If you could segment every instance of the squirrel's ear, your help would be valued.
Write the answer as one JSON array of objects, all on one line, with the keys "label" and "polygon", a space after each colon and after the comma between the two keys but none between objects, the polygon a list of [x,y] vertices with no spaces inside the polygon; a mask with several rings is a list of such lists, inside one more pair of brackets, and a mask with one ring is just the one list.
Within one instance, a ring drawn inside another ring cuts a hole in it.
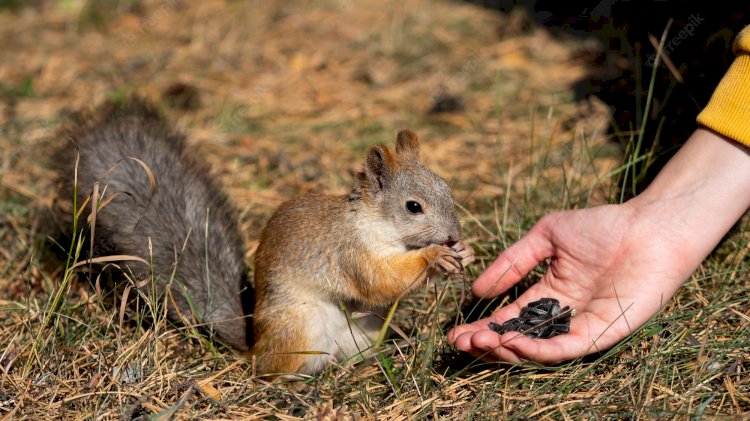
[{"label": "squirrel's ear", "polygon": [[369,182],[370,187],[376,191],[382,190],[386,182],[389,178],[395,166],[394,159],[387,147],[383,145],[374,145],[368,150],[364,172],[366,177]]},{"label": "squirrel's ear", "polygon": [[408,129],[404,129],[406,130],[401,130],[398,134],[396,142],[396,153],[401,156],[410,157],[418,160],[419,154],[419,142],[416,134]]}]

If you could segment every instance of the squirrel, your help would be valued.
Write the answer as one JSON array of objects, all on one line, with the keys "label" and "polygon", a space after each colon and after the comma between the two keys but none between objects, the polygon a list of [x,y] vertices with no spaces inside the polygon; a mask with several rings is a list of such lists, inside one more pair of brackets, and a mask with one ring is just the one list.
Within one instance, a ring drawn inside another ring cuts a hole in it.
[{"label": "squirrel", "polygon": [[[437,271],[447,274],[460,273],[475,258],[473,249],[460,241],[461,230],[448,184],[419,161],[419,143],[416,135],[407,129],[397,135],[394,155],[384,144],[369,147],[363,171],[356,174],[350,194],[340,196],[308,194],[287,202],[280,207],[263,229],[255,258],[255,312],[253,320],[255,341],[252,351],[258,358],[258,369],[264,372],[283,372],[316,373],[335,359],[342,359],[355,355],[368,347],[376,337],[383,324],[380,311],[419,286],[430,275]],[[367,315],[353,320],[355,312]]]},{"label": "squirrel", "polygon": [[[461,230],[448,183],[420,163],[418,137],[408,129],[398,132],[394,152],[381,143],[368,149],[363,171],[356,173],[349,195],[306,194],[280,205],[263,229],[255,256],[254,287],[246,279],[243,239],[227,196],[208,174],[208,168],[191,156],[183,135],[173,130],[152,104],[134,97],[121,104],[109,103],[61,130],[62,136],[75,144],[64,148],[60,169],[60,197],[76,197],[78,206],[86,202],[97,183],[103,191],[94,220],[94,256],[117,255],[139,256],[151,264],[135,261],[126,264],[137,280],[154,279],[157,294],[167,294],[168,318],[208,326],[221,341],[255,359],[257,372],[272,375],[287,373],[315,374],[332,362],[354,356],[371,346],[383,324],[382,311],[423,283],[430,275],[461,273],[474,259],[474,249],[460,241]],[[148,281],[138,285],[146,293],[153,287]],[[77,165],[72,154],[77,151]]]}]

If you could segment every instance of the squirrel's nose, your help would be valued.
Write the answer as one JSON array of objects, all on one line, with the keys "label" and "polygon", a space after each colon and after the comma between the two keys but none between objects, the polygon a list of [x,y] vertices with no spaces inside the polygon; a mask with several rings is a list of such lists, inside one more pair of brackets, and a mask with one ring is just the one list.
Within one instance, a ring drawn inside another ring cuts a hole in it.
[{"label": "squirrel's nose", "polygon": [[446,243],[449,247],[453,245],[460,240],[460,227],[459,230],[449,233],[449,235]]}]

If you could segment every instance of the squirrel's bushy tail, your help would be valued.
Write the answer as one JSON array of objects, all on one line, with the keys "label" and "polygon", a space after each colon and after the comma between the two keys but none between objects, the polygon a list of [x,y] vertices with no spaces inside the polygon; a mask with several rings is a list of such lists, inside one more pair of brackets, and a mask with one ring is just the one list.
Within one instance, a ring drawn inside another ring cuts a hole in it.
[{"label": "squirrel's bushy tail", "polygon": [[[137,262],[128,262],[128,267],[139,280],[150,279],[152,274],[158,291],[163,294],[169,286],[169,316],[174,320],[187,320],[210,325],[221,340],[241,350],[248,347],[247,326],[251,323],[244,318],[242,291],[249,288],[245,276],[242,240],[228,199],[208,174],[208,169],[188,153],[184,136],[171,129],[154,107],[143,100],[132,98],[121,104],[107,103],[91,114],[78,117],[60,132],[60,141],[67,142],[59,158],[61,199],[73,199],[75,152],[79,152],[77,192],[78,207],[91,195],[95,182],[99,184],[101,206],[95,220],[94,256],[118,254],[138,256],[152,262],[151,267]],[[85,222],[88,211],[79,220]],[[152,245],[149,253],[149,238]]]}]

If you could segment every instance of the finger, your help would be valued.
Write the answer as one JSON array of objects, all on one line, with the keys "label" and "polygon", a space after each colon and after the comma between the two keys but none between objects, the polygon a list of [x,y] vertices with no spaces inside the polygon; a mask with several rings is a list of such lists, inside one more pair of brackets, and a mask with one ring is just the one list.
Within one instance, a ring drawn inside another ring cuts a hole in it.
[{"label": "finger", "polygon": [[537,362],[543,364],[555,364],[585,355],[590,347],[582,346],[581,338],[570,334],[557,336],[550,339],[532,339],[519,332],[508,332],[502,335],[490,330],[479,330],[472,332],[466,332],[448,339],[454,346],[463,351],[468,352],[485,360],[499,360],[517,363],[525,360]]},{"label": "finger", "polygon": [[503,348],[501,344],[501,335],[489,330],[464,330],[461,328],[470,328],[470,325],[462,325],[449,332],[448,339],[451,344],[462,351],[469,353],[474,356],[486,361],[495,361],[500,360],[514,362],[521,362],[521,357],[516,354],[514,350],[507,348]]},{"label": "finger", "polygon": [[[450,344],[457,346],[458,338],[462,335],[466,333],[472,334],[480,330],[487,328],[487,324],[489,319],[483,319],[472,323],[462,324],[454,327],[448,331],[447,335],[447,339]],[[460,349],[467,350],[463,348],[459,346]],[[467,344],[470,342],[466,342]]]},{"label": "finger", "polygon": [[487,358],[515,363],[521,362],[524,358],[516,353],[514,349],[503,346],[503,343],[508,341],[528,338],[517,332],[511,332],[501,335],[495,332],[487,330],[476,332],[471,338],[471,348],[474,353],[480,353]]},{"label": "finger", "polygon": [[512,318],[519,317],[522,309],[532,302],[545,298],[556,298],[560,302],[560,306],[563,307],[567,305],[575,308],[575,303],[568,301],[566,297],[561,297],[558,292],[552,289],[546,284],[542,282],[538,282],[534,284],[520,296],[512,302],[500,308],[496,309],[490,317],[490,320],[496,323],[502,323]]},{"label": "finger", "polygon": [[481,351],[505,361],[517,362],[513,358],[517,357],[521,360],[529,360],[544,364],[557,364],[563,361],[572,360],[596,352],[606,350],[617,342],[619,337],[616,332],[602,332],[603,327],[598,319],[587,313],[573,319],[570,333],[553,337],[549,339],[531,339],[518,332],[509,332],[502,335],[495,335],[501,338],[492,338],[488,332],[478,331],[472,335],[470,348],[475,352]]},{"label": "finger", "polygon": [[[571,360],[586,355],[591,348],[581,336],[572,334],[561,335],[548,339],[532,339],[520,334],[514,332],[510,332],[503,335],[501,339],[501,348],[507,349],[509,353],[515,355],[524,360],[534,361],[543,364],[557,364],[563,361]],[[495,356],[502,359],[503,353],[498,350],[491,352]]]},{"label": "finger", "polygon": [[563,361],[572,360],[596,352],[605,350],[617,343],[624,333],[607,330],[608,326],[602,324],[598,318],[587,313],[572,319],[570,333],[553,337],[549,339],[531,339],[518,332],[509,332],[501,335],[487,328],[487,323],[493,317],[470,324],[458,326],[449,332],[448,341],[459,349],[488,361],[495,359],[509,362],[534,361],[543,364],[557,364]]},{"label": "finger", "polygon": [[482,330],[489,330],[489,322],[500,324],[512,318],[519,316],[523,307],[529,303],[552,295],[544,284],[536,283],[518,298],[511,303],[505,305],[497,309],[488,317],[469,323],[460,325],[455,327],[448,332],[448,342],[454,345],[460,335],[468,332],[473,333]]},{"label": "finger", "polygon": [[[489,323],[491,322],[500,324],[510,318],[519,316],[521,306],[515,302],[502,307],[488,317],[477,320],[473,322],[459,325],[450,330],[447,335],[449,343],[467,352],[471,351],[472,347],[470,338],[475,333],[484,330],[489,330]],[[490,331],[498,337],[497,333]],[[469,334],[466,336],[462,335]]]},{"label": "finger", "polygon": [[492,354],[490,354],[485,351],[480,350],[471,348],[473,349],[460,349],[463,351],[478,359],[478,360],[482,360],[486,362],[497,362],[498,358]]},{"label": "finger", "polygon": [[[512,318],[520,316],[521,309],[529,303],[545,297],[553,296],[546,285],[537,283],[528,290],[514,302],[500,308],[488,317],[469,324],[460,325],[448,332],[448,341],[460,350],[481,356],[485,360],[499,359],[505,361],[516,362],[524,360],[531,360],[546,364],[554,364],[567,359],[572,359],[597,350],[586,349],[593,343],[590,339],[593,325],[600,325],[601,321],[594,317],[594,323],[590,322],[588,315],[573,318],[570,333],[543,340],[531,339],[518,332],[511,332],[501,335],[489,329],[489,322],[500,324]],[[600,347],[611,346],[607,338],[598,338]]]},{"label": "finger", "polygon": [[516,283],[531,270],[540,263],[553,254],[553,247],[550,236],[552,227],[559,214],[551,214],[539,220],[535,226],[520,240],[504,251],[497,258],[477,279],[472,286],[473,295],[483,298],[490,298],[500,294]]},{"label": "finger", "polygon": [[460,325],[448,331],[447,338],[448,342],[452,345],[463,351],[467,352],[471,352],[471,337],[477,330],[470,325]]}]

